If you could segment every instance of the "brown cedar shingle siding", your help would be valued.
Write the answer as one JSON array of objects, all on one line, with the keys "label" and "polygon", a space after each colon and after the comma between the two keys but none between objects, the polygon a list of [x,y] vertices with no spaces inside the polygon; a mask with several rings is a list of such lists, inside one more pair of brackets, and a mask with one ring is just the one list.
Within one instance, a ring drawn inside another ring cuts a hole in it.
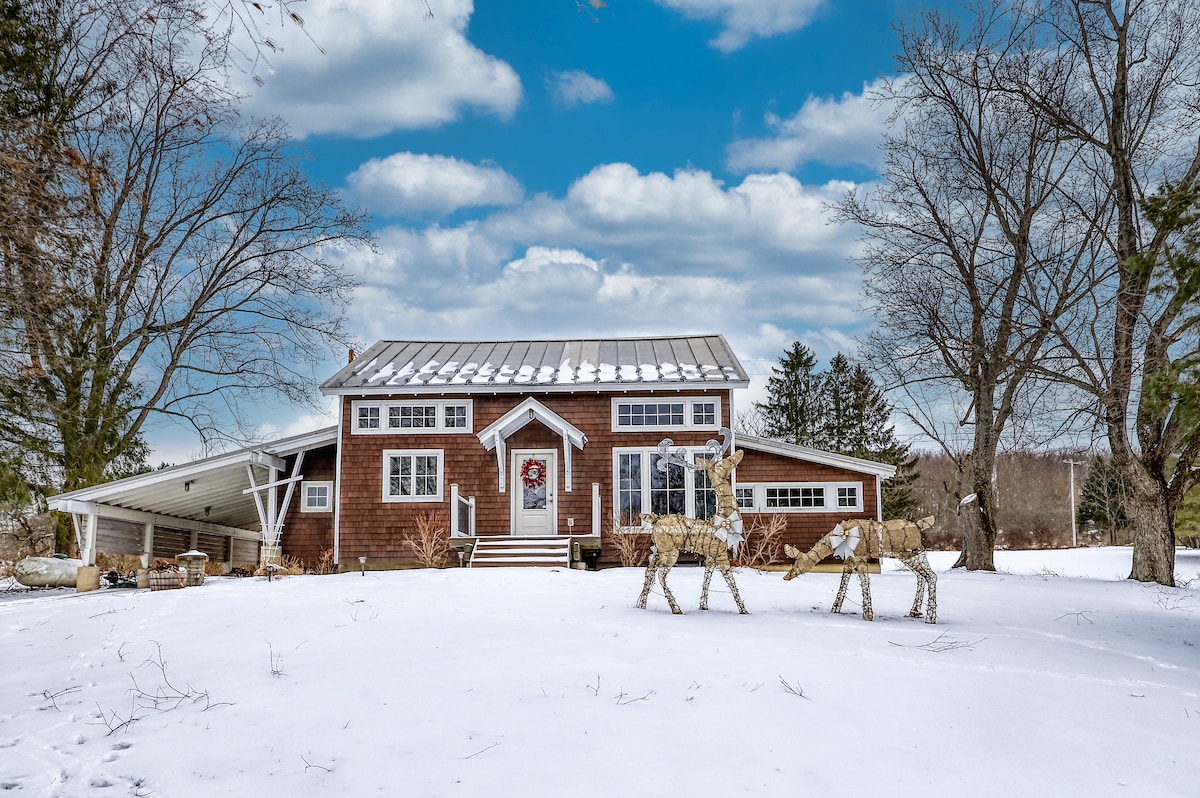
[{"label": "brown cedar shingle siding", "polygon": [[[575,518],[574,534],[592,534],[592,482],[600,484],[602,542],[601,563],[617,563],[618,557],[607,536],[613,501],[613,447],[649,447],[670,436],[677,446],[699,446],[716,437],[715,431],[612,432],[612,401],[617,392],[583,391],[557,393],[445,394],[430,398],[471,400],[473,425],[470,433],[406,434],[353,434],[352,402],[359,397],[346,396],[343,403],[342,470],[340,498],[341,526],[340,560],[344,568],[357,566],[357,558],[365,555],[373,566],[402,565],[414,562],[399,537],[422,512],[437,511],[449,522],[451,484],[457,483],[463,496],[476,498],[476,528],[478,535],[507,535],[510,531],[511,483],[504,494],[499,493],[496,455],[481,444],[476,434],[531,395],[588,436],[584,450],[572,449],[573,491],[565,492],[562,439],[535,419],[514,434],[506,442],[508,452],[519,449],[552,449],[559,453],[557,531],[568,535],[567,518]],[[876,481],[873,475],[748,448],[735,476],[737,483],[820,482],[860,482],[863,490],[863,512],[849,515],[876,516]],[[443,502],[383,502],[383,451],[392,449],[443,449]],[[299,485],[283,529],[284,550],[310,564],[333,543],[333,513],[300,513]],[[846,514],[830,513],[786,513],[785,542],[807,549]],[[696,386],[656,392],[643,387],[629,391],[628,397],[712,396],[721,399],[723,425],[730,426],[731,400],[728,390],[701,390]],[[309,480],[333,480],[336,454],[332,446],[308,452],[302,471]],[[411,400],[411,394],[368,397],[370,401]]]},{"label": "brown cedar shingle siding", "polygon": [[[285,519],[281,541],[285,554],[297,557],[307,566],[314,565],[323,550],[333,548],[333,512],[319,513],[300,512],[303,501],[302,487],[299,482],[295,487]],[[333,481],[335,477],[336,461],[336,446],[328,446],[306,452],[301,471],[306,481]],[[290,475],[294,466],[295,456],[286,457],[287,467],[281,477]],[[281,504],[286,491],[286,485],[277,489],[277,499]]]},{"label": "brown cedar shingle siding", "polygon": [[[417,514],[431,510],[443,512],[448,523],[450,485],[457,482],[463,495],[476,497],[476,530],[479,535],[507,535],[510,531],[511,483],[504,494],[499,494],[496,452],[485,449],[476,434],[525,399],[527,395],[511,393],[494,395],[438,395],[439,399],[469,398],[473,404],[473,430],[469,433],[439,434],[351,434],[353,396],[344,399],[341,516],[341,562],[354,563],[360,555],[380,564],[412,561],[399,540],[400,531],[413,523]],[[561,437],[534,420],[506,440],[507,449],[542,448],[559,451],[558,533],[567,534],[566,518],[574,517],[576,534],[590,534],[592,525],[592,482],[600,483],[602,529],[612,506],[612,447],[617,446],[653,446],[669,435],[677,445],[701,445],[716,436],[714,432],[612,432],[611,412],[613,392],[534,393],[540,402],[585,433],[589,441],[583,450],[572,450],[573,491],[565,492]],[[442,503],[383,502],[382,451],[390,449],[442,449],[445,453]],[[660,392],[636,389],[629,396],[711,396],[721,398],[722,424],[729,425],[729,391],[702,390],[690,385],[691,390]],[[389,398],[371,395],[371,401]],[[412,399],[404,394],[396,400]]]},{"label": "brown cedar shingle siding", "polygon": [[[826,465],[788,458],[766,452],[746,450],[746,454],[736,471],[735,478],[738,484],[752,483],[807,482],[861,482],[863,494],[863,512],[784,513],[783,517],[787,519],[787,527],[782,540],[806,551],[839,521],[849,517],[876,517],[877,495],[875,476]],[[746,521],[751,522],[755,517],[747,512]]]}]

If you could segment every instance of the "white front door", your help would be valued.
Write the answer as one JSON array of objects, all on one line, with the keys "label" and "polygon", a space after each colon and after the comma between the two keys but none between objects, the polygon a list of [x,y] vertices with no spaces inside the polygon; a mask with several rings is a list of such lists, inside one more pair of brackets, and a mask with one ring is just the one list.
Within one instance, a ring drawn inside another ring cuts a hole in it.
[{"label": "white front door", "polygon": [[557,482],[557,452],[553,450],[514,450],[512,454],[511,472],[512,498],[512,535],[524,536],[555,535],[557,531],[556,514]]}]

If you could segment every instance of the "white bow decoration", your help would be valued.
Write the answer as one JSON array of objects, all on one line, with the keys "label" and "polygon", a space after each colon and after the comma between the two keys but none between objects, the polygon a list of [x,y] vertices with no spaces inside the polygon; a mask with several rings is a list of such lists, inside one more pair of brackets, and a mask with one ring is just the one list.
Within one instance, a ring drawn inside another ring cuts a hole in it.
[{"label": "white bow decoration", "polygon": [[829,540],[834,549],[833,554],[844,560],[853,554],[860,540],[860,527],[856,525],[846,532],[839,522],[831,532]]},{"label": "white bow decoration", "polygon": [[735,511],[729,518],[718,515],[713,517],[710,521],[714,528],[714,535],[725,543],[730,551],[735,550],[744,540],[743,528],[744,524],[740,514]]}]

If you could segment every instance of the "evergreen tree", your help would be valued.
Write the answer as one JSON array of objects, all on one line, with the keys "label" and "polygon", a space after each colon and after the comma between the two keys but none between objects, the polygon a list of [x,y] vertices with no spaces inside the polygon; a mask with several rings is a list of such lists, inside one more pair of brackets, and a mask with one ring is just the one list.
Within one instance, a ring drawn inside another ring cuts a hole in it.
[{"label": "evergreen tree", "polygon": [[821,379],[814,371],[817,362],[814,353],[798,340],[780,359],[780,366],[772,368],[773,374],[768,381],[768,401],[755,404],[764,418],[764,433],[768,437],[799,445],[818,446],[817,429],[825,410],[822,393]]},{"label": "evergreen tree", "polygon": [[909,518],[920,504],[911,487],[918,476],[915,468],[918,458],[910,454],[910,446],[897,440],[890,419],[892,408],[865,368],[841,353],[832,358],[827,372],[815,373],[816,358],[810,350],[797,341],[782,358],[768,384],[768,401],[756,405],[763,416],[768,437],[896,466],[896,475],[883,483],[882,505],[885,518]]}]

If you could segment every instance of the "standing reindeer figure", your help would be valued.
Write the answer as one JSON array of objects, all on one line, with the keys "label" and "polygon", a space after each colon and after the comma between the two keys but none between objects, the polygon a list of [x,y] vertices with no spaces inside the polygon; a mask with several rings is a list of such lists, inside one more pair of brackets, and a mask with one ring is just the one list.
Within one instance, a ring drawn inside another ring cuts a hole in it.
[{"label": "standing reindeer figure", "polygon": [[708,441],[711,456],[690,463],[682,450],[670,452],[673,441],[666,439],[659,444],[659,468],[665,472],[669,463],[707,472],[716,496],[716,514],[707,521],[676,514],[661,516],[642,514],[642,527],[649,527],[653,542],[651,557],[646,569],[644,585],[636,606],[644,610],[656,572],[673,614],[683,614],[667,584],[667,576],[683,551],[704,556],[705,568],[699,609],[707,611],[709,587],[714,566],[720,569],[741,614],[748,614],[732,575],[730,554],[742,540],[742,523],[729,478],[744,454],[740,450],[725,458],[733,434],[728,428],[721,428],[723,443]]},{"label": "standing reindeer figure", "polygon": [[838,524],[806,554],[787,544],[784,552],[795,560],[784,579],[789,580],[812,570],[820,561],[833,554],[845,560],[838,593],[830,612],[839,613],[846,594],[851,571],[857,574],[862,590],[862,617],[869,621],[874,619],[867,568],[868,558],[886,556],[898,559],[917,576],[917,591],[909,617],[922,617],[922,604],[928,586],[928,600],[925,623],[936,623],[936,576],[927,559],[920,532],[933,526],[934,516],[913,522],[902,520],[877,521],[866,519],[849,519]]}]

